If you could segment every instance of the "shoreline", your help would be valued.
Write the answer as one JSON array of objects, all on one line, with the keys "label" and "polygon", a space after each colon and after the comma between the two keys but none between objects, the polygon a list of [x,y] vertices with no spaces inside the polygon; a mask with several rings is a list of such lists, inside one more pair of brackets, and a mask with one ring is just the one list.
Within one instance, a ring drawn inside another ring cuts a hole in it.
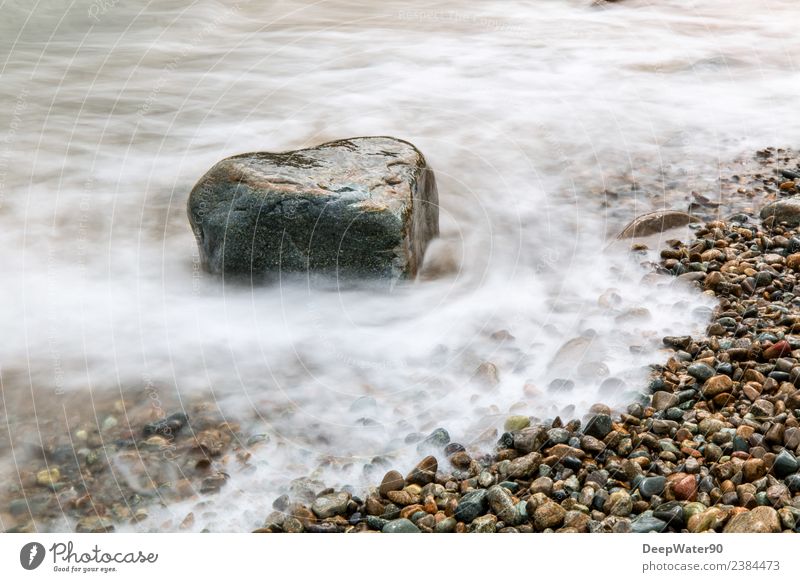
[{"label": "shoreline", "polygon": [[[655,365],[647,396],[629,405],[625,413],[613,417],[605,405],[596,405],[588,422],[555,420],[549,425],[526,426],[526,417],[510,417],[493,456],[473,459],[460,444],[442,442],[439,455],[426,457],[405,477],[391,470],[363,501],[342,491],[324,490],[311,505],[277,503],[260,532],[340,532],[344,531],[521,533],[528,532],[764,532],[797,531],[800,526],[800,420],[800,334],[800,314],[789,315],[800,307],[800,286],[800,227],[784,228],[771,217],[763,222],[738,212],[730,222],[710,221],[697,228],[691,241],[668,241],[655,270],[696,286],[719,301],[703,337],[664,337],[664,344],[675,351],[664,365]],[[773,183],[784,196],[798,192],[791,175],[796,169],[782,173],[782,180],[760,174],[768,197]],[[633,243],[630,252],[643,252],[642,244]],[[452,472],[438,471],[443,459]]]},{"label": "shoreline", "polygon": [[[664,345],[675,349],[665,364],[656,365],[646,402],[633,403],[619,416],[600,404],[588,424],[557,419],[550,425],[526,426],[527,417],[511,416],[495,452],[474,456],[440,432],[432,433],[435,454],[424,458],[406,477],[392,470],[363,499],[341,490],[323,489],[301,504],[280,496],[259,531],[315,532],[380,531],[571,532],[796,530],[800,517],[800,476],[795,455],[800,449],[800,390],[800,360],[791,354],[799,349],[800,316],[792,318],[800,302],[793,294],[800,257],[788,258],[800,251],[800,228],[785,232],[779,227],[750,218],[741,222],[705,222],[690,241],[668,243],[655,270],[702,289],[720,300],[703,338],[667,338]],[[79,429],[81,446],[42,448],[36,469],[18,470],[19,487],[0,508],[0,523],[5,531],[35,531],[42,525],[74,522],[77,531],[113,531],[118,524],[146,521],[151,504],[169,505],[215,493],[223,494],[233,468],[247,470],[251,453],[264,435],[248,434],[202,400],[191,405],[188,424],[144,427],[171,413],[177,403],[165,403],[154,409],[144,393],[138,407],[106,403],[92,430]],[[797,186],[786,187],[772,175],[755,178],[762,186],[745,185],[736,174],[719,196],[731,196],[730,209],[755,214],[749,206],[771,196],[797,194]],[[116,454],[139,456],[147,484],[140,490],[108,481],[109,458]],[[713,217],[720,205],[692,194],[691,211]],[[190,511],[156,529],[191,529],[196,516]],[[157,477],[167,459],[180,478]],[[632,253],[643,253],[642,244],[630,241]]]}]

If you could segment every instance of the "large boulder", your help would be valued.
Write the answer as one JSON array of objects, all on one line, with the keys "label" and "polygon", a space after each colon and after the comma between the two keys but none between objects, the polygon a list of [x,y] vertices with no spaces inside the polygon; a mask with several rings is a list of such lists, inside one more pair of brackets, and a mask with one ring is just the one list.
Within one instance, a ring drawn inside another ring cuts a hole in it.
[{"label": "large boulder", "polygon": [[433,173],[420,152],[410,143],[390,137],[360,137],[327,143],[312,148],[281,153],[256,152],[234,156],[218,162],[195,185],[188,199],[188,215],[197,240],[202,262],[207,271],[218,274],[255,276],[305,272],[350,277],[414,277],[420,267],[427,244],[438,232],[438,196]]}]

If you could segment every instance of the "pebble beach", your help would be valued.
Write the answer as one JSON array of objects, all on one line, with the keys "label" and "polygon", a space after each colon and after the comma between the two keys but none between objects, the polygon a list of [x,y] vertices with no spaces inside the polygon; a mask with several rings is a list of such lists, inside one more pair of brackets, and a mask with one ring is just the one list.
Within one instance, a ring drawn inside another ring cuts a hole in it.
[{"label": "pebble beach", "polygon": [[[652,362],[650,380],[623,409],[597,402],[584,417],[543,419],[522,414],[506,416],[501,428],[468,444],[453,442],[445,425],[418,437],[419,464],[406,473],[392,468],[390,459],[373,459],[373,469],[384,468],[372,487],[329,487],[314,477],[294,479],[291,493],[262,503],[264,522],[257,532],[507,532],[795,532],[800,524],[800,331],[800,215],[792,204],[800,182],[800,166],[794,151],[770,149],[758,152],[744,165],[732,164],[720,181],[720,195],[716,202],[687,193],[694,221],[681,240],[660,232],[657,241],[618,240],[649,269],[642,284],[685,285],[714,300],[704,335],[662,337],[664,361]],[[110,532],[146,524],[148,531],[191,529],[214,496],[224,496],[252,468],[251,459],[271,437],[244,429],[208,401],[154,403],[152,387],[124,399],[95,403],[95,419],[64,411],[69,441],[57,437],[59,422],[44,426],[43,445],[29,445],[29,457],[18,467],[19,483],[1,491],[0,516],[5,531],[25,532],[62,527],[81,532]],[[502,369],[487,361],[475,371],[474,381],[490,394]],[[166,522],[152,523],[160,508],[188,506],[193,510],[180,512]],[[134,462],[133,475],[121,482],[115,469],[123,458]],[[598,299],[615,309],[613,292]],[[508,332],[496,330],[497,338],[513,340]]]}]

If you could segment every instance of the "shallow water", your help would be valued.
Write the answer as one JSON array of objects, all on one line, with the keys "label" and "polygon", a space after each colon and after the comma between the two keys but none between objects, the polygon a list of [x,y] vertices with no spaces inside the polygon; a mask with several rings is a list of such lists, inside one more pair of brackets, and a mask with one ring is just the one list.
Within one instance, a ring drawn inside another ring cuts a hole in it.
[{"label": "shallow water", "polygon": [[[454,440],[470,444],[513,412],[545,417],[580,416],[597,400],[619,407],[646,384],[647,364],[662,361],[660,337],[691,333],[702,326],[710,302],[692,291],[663,283],[642,283],[641,258],[605,249],[609,234],[641,212],[664,206],[685,208],[691,189],[715,199],[717,163],[768,145],[796,145],[800,132],[796,103],[798,45],[793,42],[800,9],[795,2],[632,1],[597,9],[586,1],[484,2],[479,9],[452,2],[253,2],[161,2],[144,7],[121,1],[52,1],[0,4],[0,96],[0,257],[3,267],[0,361],[4,393],[36,390],[38,418],[58,414],[63,399],[157,384],[165,401],[210,394],[227,416],[271,437],[270,444],[255,451],[256,472],[232,477],[233,484],[197,522],[197,529],[250,529],[258,526],[290,479],[311,473],[328,483],[364,486],[381,477],[362,473],[362,464],[380,454],[405,471],[419,454],[408,435],[446,426]],[[416,143],[435,170],[440,191],[442,239],[430,251],[428,261],[458,264],[456,274],[386,290],[348,285],[312,289],[300,282],[260,288],[224,287],[201,271],[184,208],[192,184],[221,157],[252,150],[286,150],[356,135],[393,135]],[[500,384],[492,391],[469,382],[476,368],[486,360],[498,365]],[[572,391],[556,392],[547,387],[558,378],[575,381]],[[6,476],[14,473],[9,447],[0,462]],[[13,434],[17,412],[3,408]],[[502,329],[514,338],[491,337]]]}]

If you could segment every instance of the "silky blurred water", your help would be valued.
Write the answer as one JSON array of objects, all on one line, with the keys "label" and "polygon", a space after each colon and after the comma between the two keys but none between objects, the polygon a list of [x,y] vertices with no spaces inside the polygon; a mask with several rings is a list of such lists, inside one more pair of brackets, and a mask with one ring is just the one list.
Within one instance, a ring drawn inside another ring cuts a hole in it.
[{"label": "silky blurred water", "polygon": [[[272,438],[254,454],[255,473],[232,476],[233,484],[196,527],[215,530],[256,528],[291,479],[311,473],[331,484],[365,486],[377,478],[360,472],[363,463],[381,454],[405,471],[419,454],[408,435],[445,427],[458,442],[472,443],[487,429],[498,429],[509,412],[545,417],[579,416],[597,401],[620,407],[646,384],[647,364],[663,361],[660,337],[693,333],[702,327],[711,302],[693,291],[647,278],[640,258],[606,247],[608,234],[641,212],[682,203],[661,175],[713,198],[717,163],[767,145],[795,145],[800,135],[796,31],[800,7],[790,0],[752,2],[637,0],[595,8],[587,1],[398,2],[132,2],[109,0],[61,2],[0,2],[0,261],[3,266],[0,361],[4,391],[33,390],[54,396],[38,400],[37,416],[59,413],[59,399],[157,384],[167,400],[209,393],[226,415]],[[184,208],[192,184],[218,159],[250,150],[282,151],[358,135],[393,135],[416,143],[436,172],[440,193],[442,238],[430,249],[428,264],[457,265],[454,274],[386,289],[344,284],[315,289],[296,283],[254,288],[224,286],[201,271]],[[598,193],[621,176],[657,184],[646,191],[632,187],[610,202]],[[482,361],[498,365],[500,384],[491,390],[469,383]],[[559,392],[547,388],[555,379],[572,379],[575,388]],[[7,450],[3,471],[15,471]],[[12,434],[15,412],[5,410]],[[319,458],[335,458],[319,470]]]}]

